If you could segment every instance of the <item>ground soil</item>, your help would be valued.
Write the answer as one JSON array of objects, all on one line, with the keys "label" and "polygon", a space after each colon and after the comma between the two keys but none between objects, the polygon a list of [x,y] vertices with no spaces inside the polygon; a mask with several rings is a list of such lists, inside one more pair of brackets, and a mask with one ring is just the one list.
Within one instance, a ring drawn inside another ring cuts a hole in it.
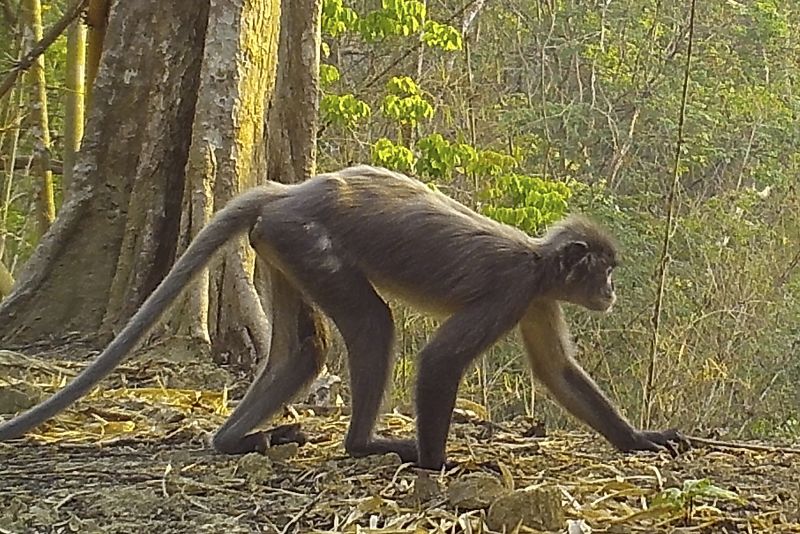
[{"label": "ground soil", "polygon": [[[441,473],[419,472],[393,455],[361,459],[346,458],[340,444],[347,425],[346,408],[288,410],[280,422],[300,422],[312,442],[299,447],[293,444],[276,447],[265,455],[226,456],[215,453],[208,444],[209,435],[224,417],[219,392],[192,392],[185,383],[177,386],[166,371],[170,365],[144,366],[160,373],[144,372],[139,364],[132,364],[103,384],[103,388],[24,440],[0,444],[0,533],[71,532],[135,533],[258,532],[501,532],[504,524],[507,532],[800,532],[800,454],[788,450],[698,447],[672,458],[668,453],[620,455],[594,434],[550,432],[546,437],[526,437],[537,433],[525,419],[493,425],[461,413],[450,435],[449,454],[455,466]],[[50,361],[0,351],[0,407],[7,413],[19,403],[32,402],[56,388],[82,364]],[[411,435],[414,421],[402,414],[384,415],[381,427],[386,433]],[[526,495],[517,509],[497,505],[498,497]]]}]

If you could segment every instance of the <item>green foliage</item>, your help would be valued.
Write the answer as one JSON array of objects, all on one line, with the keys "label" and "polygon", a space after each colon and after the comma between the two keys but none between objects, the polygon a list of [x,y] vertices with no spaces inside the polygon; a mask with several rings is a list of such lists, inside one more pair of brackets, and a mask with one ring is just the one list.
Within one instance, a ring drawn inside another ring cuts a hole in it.
[{"label": "green foliage", "polygon": [[568,201],[572,195],[572,189],[566,183],[540,179],[542,178],[512,173],[507,173],[498,176],[487,183],[481,195],[483,199],[487,201],[482,210],[484,214],[498,221],[515,226],[531,234],[535,233],[564,216],[568,208]]},{"label": "green foliage", "polygon": [[409,149],[401,145],[397,145],[387,138],[380,138],[372,147],[371,151],[373,164],[403,172],[408,172],[412,170],[416,162],[416,158],[413,152]]},{"label": "green foliage", "polygon": [[387,92],[394,95],[403,96],[417,95],[421,94],[419,87],[413,79],[408,76],[394,76],[387,82],[386,87]]},{"label": "green foliage", "polygon": [[463,45],[461,33],[453,26],[432,20],[426,20],[427,8],[423,2],[416,0],[382,0],[381,8],[367,13],[362,18],[352,9],[343,5],[342,0],[325,0],[323,4],[322,17],[322,30],[325,35],[335,38],[349,31],[357,31],[367,43],[379,42],[391,37],[406,37],[421,33],[421,39],[427,46],[445,51],[454,51],[461,50]]},{"label": "green foliage", "polygon": [[[558,2],[543,12],[524,0],[488,4],[479,12],[480,36],[472,45],[469,64],[464,55],[445,53],[463,47],[460,31],[440,22],[462,7],[449,1],[424,5],[400,1],[351,5],[380,6],[376,12],[364,11],[341,48],[335,63],[344,76],[336,83],[381,111],[369,120],[351,121],[348,133],[327,128],[321,141],[322,167],[370,158],[376,164],[412,173],[496,219],[535,233],[568,211],[582,211],[602,222],[622,244],[622,265],[617,275],[621,306],[601,319],[571,308],[582,356],[600,383],[613,381],[614,393],[632,416],[642,407],[639,385],[644,375],[652,337],[650,317],[655,297],[664,225],[664,193],[671,184],[686,52],[686,6],[625,0],[603,6]],[[680,174],[681,185],[665,292],[658,353],[655,421],[688,428],[718,424],[749,435],[790,435],[796,428],[796,384],[800,377],[800,362],[791,357],[800,345],[800,269],[796,260],[800,238],[800,200],[796,195],[800,165],[795,124],[800,112],[795,58],[800,54],[800,35],[792,24],[800,15],[797,5],[770,0],[732,0],[700,6],[696,23]],[[485,384],[502,382],[519,348],[509,345],[481,370],[502,376],[467,377],[466,390],[476,392]],[[538,403],[554,426],[568,421],[560,411]],[[504,394],[491,389],[477,393],[493,401]],[[405,334],[425,340],[419,328]],[[746,408],[730,412],[730,400]],[[386,86],[362,82],[390,79]],[[506,404],[519,406],[518,394]]]},{"label": "green foliage", "polygon": [[371,108],[367,103],[357,98],[352,94],[336,95],[329,94],[323,96],[320,102],[320,112],[324,121],[329,122],[338,126],[348,128],[353,128],[361,121],[368,119],[371,115]]},{"label": "green foliage", "polygon": [[440,134],[436,133],[420,139],[415,146],[417,157],[412,151],[385,138],[379,140],[372,146],[372,161],[384,167],[404,171],[414,170],[419,176],[441,180],[451,181],[456,171],[465,174],[479,173],[485,185],[479,196],[485,203],[482,209],[484,214],[501,222],[515,226],[529,233],[534,233],[563,216],[566,212],[572,191],[569,185],[563,182],[557,182],[511,172],[517,163],[513,157],[490,150],[478,150],[467,144],[450,142]]},{"label": "green foliage", "polygon": [[743,37],[757,41],[767,41],[773,39],[784,39],[789,36],[789,22],[786,11],[781,9],[775,0],[758,0],[754,2],[742,3],[732,1],[728,2],[737,13],[750,23],[736,27]]},{"label": "green foliage", "polygon": [[320,64],[320,84],[323,88],[331,85],[340,80],[340,72],[335,66],[328,64]]},{"label": "green foliage", "polygon": [[400,97],[396,95],[387,95],[384,100],[381,106],[382,113],[388,118],[401,124],[415,126],[423,119],[430,119],[433,115],[433,108],[428,102],[418,95],[413,95],[405,97]]},{"label": "green foliage", "polygon": [[387,84],[387,94],[384,98],[380,111],[389,119],[403,125],[415,126],[423,120],[433,118],[434,110],[430,103],[421,96],[418,86],[409,76],[391,78]]},{"label": "green foliage", "polygon": [[514,157],[491,150],[482,150],[475,153],[475,158],[470,160],[465,166],[465,170],[469,173],[487,177],[495,177],[501,174],[510,172],[517,167],[518,163]]},{"label": "green foliage", "polygon": [[416,146],[419,156],[416,165],[416,171],[419,175],[431,177],[437,179],[451,179],[453,171],[459,163],[459,151],[451,145],[451,143],[438,133],[433,133],[417,141]]},{"label": "green foliage", "polygon": [[480,150],[468,144],[462,143],[452,144],[440,134],[434,133],[420,139],[416,144],[416,148],[419,153],[419,158],[416,168],[418,174],[440,179],[451,179],[454,171],[458,170],[465,174],[476,175],[487,178],[494,177],[504,172],[509,172],[517,166],[517,160],[511,156],[490,150]]},{"label": "green foliage", "polygon": [[346,32],[357,29],[359,21],[358,14],[352,9],[343,5],[342,0],[323,0],[321,24],[323,34],[332,37],[336,37]]},{"label": "green foliage", "polygon": [[455,28],[449,25],[440,23],[433,20],[427,20],[425,24],[422,36],[422,40],[427,46],[439,48],[445,51],[456,51],[461,50],[463,46],[461,33]]},{"label": "green foliage", "polygon": [[741,504],[747,502],[734,492],[715,485],[708,479],[692,479],[684,481],[682,488],[666,488],[656,495],[650,504],[650,509],[667,509],[682,513],[687,520],[691,519],[694,507],[698,502],[707,501],[733,501]]},{"label": "green foliage", "polygon": [[800,438],[800,412],[795,416],[791,416],[782,421],[771,418],[760,418],[753,422],[752,430],[755,435],[762,436],[771,436],[790,441],[795,441]]},{"label": "green foliage", "polygon": [[361,19],[358,30],[366,42],[372,42],[379,41],[391,36],[407,36],[417,33],[421,30],[426,14],[425,4],[417,0],[381,0],[382,8],[371,12]]}]

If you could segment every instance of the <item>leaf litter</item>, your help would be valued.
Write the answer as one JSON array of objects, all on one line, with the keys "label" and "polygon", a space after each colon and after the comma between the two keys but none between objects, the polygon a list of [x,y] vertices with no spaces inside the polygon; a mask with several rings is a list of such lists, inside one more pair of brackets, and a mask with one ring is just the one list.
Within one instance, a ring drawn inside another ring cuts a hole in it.
[{"label": "leaf litter", "polygon": [[[269,424],[300,422],[310,441],[304,445],[288,444],[269,449],[266,454],[227,456],[213,452],[209,438],[226,417],[229,391],[192,389],[192,380],[201,385],[214,370],[162,361],[125,365],[84,399],[22,440],[0,445],[0,534],[31,532],[158,532],[370,533],[415,534],[419,533],[566,532],[570,534],[646,532],[800,532],[800,454],[793,450],[764,447],[759,449],[698,447],[673,458],[666,454],[618,454],[596,435],[576,432],[550,432],[546,438],[525,437],[531,434],[531,422],[523,418],[501,424],[486,423],[468,409],[457,412],[448,443],[448,455],[454,466],[439,472],[421,471],[391,455],[348,459],[341,444],[349,420],[346,407],[295,405]],[[37,358],[0,350],[0,412],[7,415],[34,404],[61,387],[84,366],[83,362]],[[380,431],[395,435],[413,436],[413,419],[396,412],[381,416]],[[230,395],[240,395],[244,381]]]}]

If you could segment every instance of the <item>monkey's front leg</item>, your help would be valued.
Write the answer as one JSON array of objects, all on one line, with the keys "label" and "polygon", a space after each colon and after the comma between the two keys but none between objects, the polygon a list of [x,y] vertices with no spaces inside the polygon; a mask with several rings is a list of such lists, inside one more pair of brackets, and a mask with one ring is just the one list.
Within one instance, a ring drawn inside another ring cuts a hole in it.
[{"label": "monkey's front leg", "polygon": [[[420,355],[416,394],[419,467],[438,470],[446,462],[446,441],[460,381],[465,371],[472,361],[506,332],[512,328],[519,318],[508,298],[498,302],[472,307],[455,314],[442,325]],[[497,310],[502,310],[504,314],[498,316]]]},{"label": "monkey's front leg", "polygon": [[533,372],[545,385],[561,405],[576,417],[597,431],[620,451],[648,450],[655,451],[668,449],[673,452],[672,442],[686,442],[676,429],[661,431],[637,430],[623,417],[596,384],[572,357],[572,348],[567,327],[558,301],[541,301],[532,305],[520,323],[520,330]]},{"label": "monkey's front leg", "polygon": [[659,431],[637,430],[624,418],[591,378],[574,360],[568,359],[561,371],[548,379],[545,383],[565,408],[597,431],[619,450],[624,452],[641,450],[656,451],[668,450],[674,454],[673,442],[683,442],[684,438],[674,429]]}]

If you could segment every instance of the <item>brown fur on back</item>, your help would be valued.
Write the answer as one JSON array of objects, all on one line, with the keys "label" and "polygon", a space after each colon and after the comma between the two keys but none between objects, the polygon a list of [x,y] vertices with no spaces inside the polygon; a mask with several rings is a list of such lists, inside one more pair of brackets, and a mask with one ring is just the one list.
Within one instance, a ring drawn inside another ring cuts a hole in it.
[{"label": "brown fur on back", "polygon": [[[505,291],[520,291],[519,280],[527,280],[540,291],[548,291],[539,280],[553,275],[558,263],[558,247],[566,240],[582,240],[611,258],[616,258],[614,242],[588,219],[573,216],[553,226],[542,238],[536,239],[515,228],[485,217],[419,181],[385,169],[366,166],[356,166],[337,172],[318,176],[296,187],[286,200],[288,212],[296,212],[299,220],[315,224],[321,240],[330,238],[330,253],[350,265],[361,269],[378,287],[428,311],[445,312]],[[428,302],[448,302],[450,309],[435,309]]]},{"label": "brown fur on back", "polygon": [[533,268],[538,257],[533,240],[521,231],[483,216],[418,181],[384,169],[361,166],[317,177],[303,184],[295,192],[296,203],[292,205],[302,219],[314,221],[327,231],[332,241],[332,252],[364,271],[377,286],[427,309],[426,300],[444,301],[460,306],[484,297],[489,293],[502,292],[527,264]]}]

